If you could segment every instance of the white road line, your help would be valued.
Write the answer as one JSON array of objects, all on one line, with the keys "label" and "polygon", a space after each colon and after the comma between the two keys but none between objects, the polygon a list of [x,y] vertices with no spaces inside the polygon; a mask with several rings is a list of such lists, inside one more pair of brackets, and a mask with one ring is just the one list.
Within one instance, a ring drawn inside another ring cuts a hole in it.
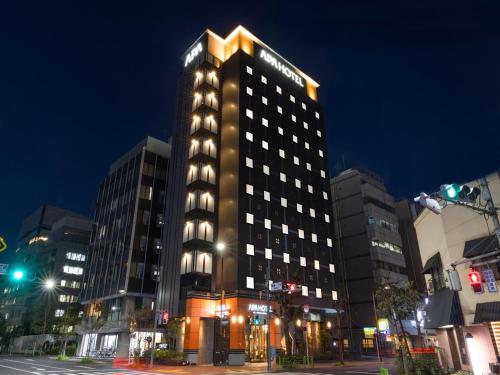
[{"label": "white road line", "polygon": [[371,375],[378,374],[378,372],[374,372],[360,371],[345,371],[348,373],[363,374],[369,374]]},{"label": "white road line", "polygon": [[[75,371],[76,370],[60,367],[50,366],[48,365],[38,364],[36,365],[41,367],[40,368],[53,368],[59,370],[71,371]],[[5,359],[5,361],[19,363],[25,364],[26,366],[26,363],[21,361],[13,360],[9,359]],[[46,369],[44,370],[47,371]]]},{"label": "white road line", "polygon": [[38,375],[39,373],[37,372],[29,371],[22,369],[12,367],[3,365],[0,365],[0,367],[6,368],[18,371],[25,372],[31,374],[33,374]]},{"label": "white road line", "polygon": [[29,359],[27,358],[24,360],[33,362],[36,360],[33,359]]},{"label": "white road line", "polygon": [[95,369],[93,368],[88,366],[78,365],[74,367],[76,367],[86,369]]}]

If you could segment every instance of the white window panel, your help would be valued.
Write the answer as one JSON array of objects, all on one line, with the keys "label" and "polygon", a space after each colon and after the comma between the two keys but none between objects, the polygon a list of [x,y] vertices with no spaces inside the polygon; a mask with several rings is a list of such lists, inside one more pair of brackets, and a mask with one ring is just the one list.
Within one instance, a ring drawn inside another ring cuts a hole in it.
[{"label": "white window panel", "polygon": [[264,200],[268,201],[272,200],[270,198],[270,192],[266,191],[264,191]]},{"label": "white window panel", "polygon": [[282,90],[280,86],[276,86],[276,92],[281,95],[282,94]]},{"label": "white window panel", "polygon": [[292,114],[291,117],[292,121],[295,122],[296,122],[296,116]]},{"label": "white window panel", "polygon": [[269,285],[268,285],[270,292],[272,289],[273,280],[269,280]]},{"label": "white window panel", "polygon": [[246,132],[246,139],[251,142],[253,142],[253,134],[249,132]]},{"label": "white window panel", "polygon": [[307,263],[306,265],[306,258],[301,256],[300,259],[300,266],[305,267],[306,267]]},{"label": "white window panel", "polygon": [[254,278],[252,277],[247,276],[246,279],[246,287],[249,289],[254,289]]},{"label": "white window panel", "polygon": [[278,133],[281,135],[285,134],[284,133],[283,128],[282,128],[278,126]]},{"label": "white window panel", "polygon": [[253,185],[247,184],[246,185],[246,193],[250,195],[253,195],[254,193],[254,189]]},{"label": "white window panel", "polygon": [[246,109],[246,116],[252,119],[253,119],[253,111],[249,109]]},{"label": "white window panel", "polygon": [[283,113],[282,107],[281,106],[277,106],[277,112],[281,114]]},{"label": "white window panel", "polygon": [[271,260],[272,258],[272,249],[266,248],[265,251],[265,258]]},{"label": "white window panel", "polygon": [[246,213],[246,223],[250,224],[254,224],[254,215],[250,213]]},{"label": "white window panel", "polygon": [[306,166],[307,170],[311,171],[312,169],[312,167],[310,163],[306,163]]},{"label": "white window panel", "polygon": [[296,135],[292,135],[292,139],[294,143],[298,143],[298,137]]},{"label": "white window panel", "polygon": [[305,235],[304,230],[300,229],[298,229],[298,237],[302,239],[306,238],[305,237]]},{"label": "white window panel", "polygon": [[299,158],[296,156],[294,156],[293,159],[293,161],[295,165],[299,165]]},{"label": "white window panel", "polygon": [[332,291],[332,300],[338,300],[338,298],[337,291],[333,290]]},{"label": "white window panel", "polygon": [[308,142],[304,142],[304,145],[305,149],[310,149],[309,143]]},{"label": "white window panel", "polygon": [[318,137],[321,137],[322,135],[321,131],[320,130],[316,130],[318,131],[316,132]]},{"label": "white window panel", "polygon": [[324,155],[322,150],[319,150],[318,152],[320,157],[322,157],[322,159]]},{"label": "white window panel", "polygon": [[270,219],[265,219],[264,221],[264,225],[266,229],[271,229],[272,223]]},{"label": "white window panel", "polygon": [[247,157],[246,158],[246,166],[250,168],[253,168],[253,160],[251,158]]},{"label": "white window panel", "polygon": [[290,262],[290,254],[285,252],[283,254],[283,262],[289,264]]},{"label": "white window panel", "polygon": [[268,120],[266,118],[262,118],[262,125],[268,127]]},{"label": "white window panel", "polygon": [[310,185],[308,185],[308,192],[312,194],[313,194],[313,187]]},{"label": "white window panel", "polygon": [[302,296],[306,296],[307,297],[309,295],[308,288],[307,286],[302,286]]},{"label": "white window panel", "polygon": [[261,82],[265,84],[267,84],[267,78],[265,76],[261,75]]},{"label": "white window panel", "polygon": [[315,243],[317,243],[317,234],[313,233],[311,233],[311,241]]},{"label": "white window panel", "polygon": [[321,299],[322,297],[322,292],[321,288],[316,288],[316,298]]},{"label": "white window panel", "polygon": [[282,173],[281,171],[280,174],[280,179],[282,182],[286,182],[286,174]]},{"label": "white window panel", "polygon": [[246,89],[246,93],[251,96],[253,95],[253,92],[252,88],[251,88],[247,86]]},{"label": "white window panel", "polygon": [[310,209],[310,216],[314,218],[315,216],[315,209],[311,208]]},{"label": "white window panel", "polygon": [[329,264],[329,272],[331,273],[335,273],[335,268],[334,264]]},{"label": "white window panel", "polygon": [[301,213],[303,212],[303,208],[302,204],[297,203],[297,212]]},{"label": "white window panel", "polygon": [[254,245],[252,244],[247,244],[246,247],[246,253],[247,255],[251,255],[253,256],[255,254],[254,249]]},{"label": "white window panel", "polygon": [[290,95],[290,101],[294,103],[295,103],[295,97],[292,95]]},{"label": "white window panel", "polygon": [[315,112],[315,116],[318,120],[320,117],[320,116],[318,112]]},{"label": "white window panel", "polygon": [[267,98],[263,96],[262,99],[262,103],[265,105],[269,104],[268,103],[268,99]]},{"label": "white window panel", "polygon": [[323,196],[324,200],[328,200],[328,194],[327,193],[323,191]]},{"label": "white window panel", "polygon": [[270,175],[270,170],[269,166],[265,165],[263,165],[263,173],[267,175]]},{"label": "white window panel", "polygon": [[295,179],[295,185],[297,188],[301,188],[301,181],[297,179]]},{"label": "white window panel", "polygon": [[307,131],[308,127],[308,123],[304,121],[303,124],[304,129],[306,129]]},{"label": "white window panel", "polygon": [[281,197],[281,206],[283,207],[287,207],[287,199],[283,197]]},{"label": "white window panel", "polygon": [[327,238],[327,246],[329,247],[333,247],[333,242],[331,238]]},{"label": "white window panel", "polygon": [[320,269],[320,265],[319,260],[314,260],[314,269],[318,270]]},{"label": "white window panel", "polygon": [[285,151],[283,149],[279,149],[279,155],[281,158],[285,158]]},{"label": "white window panel", "polygon": [[288,225],[284,224],[282,224],[282,233],[284,234],[288,234]]},{"label": "white window panel", "polygon": [[305,110],[307,109],[306,104],[302,102],[302,109]]},{"label": "white window panel", "polygon": [[263,140],[262,143],[262,148],[266,150],[267,150],[269,149],[268,142]]},{"label": "white window panel", "polygon": [[324,170],[320,170],[320,174],[322,178],[325,178],[326,176],[326,172]]},{"label": "white window panel", "polygon": [[325,216],[325,221],[326,223],[330,223],[330,218],[328,214],[323,215]]},{"label": "white window panel", "polygon": [[253,69],[251,67],[247,66],[246,67],[246,72],[251,75],[253,74]]}]

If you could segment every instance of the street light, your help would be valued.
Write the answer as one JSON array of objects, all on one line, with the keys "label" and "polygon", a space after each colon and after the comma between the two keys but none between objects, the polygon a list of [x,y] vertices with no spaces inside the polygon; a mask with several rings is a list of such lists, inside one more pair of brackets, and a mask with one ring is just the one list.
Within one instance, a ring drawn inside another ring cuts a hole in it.
[{"label": "street light", "polygon": [[55,288],[56,284],[55,280],[51,279],[46,279],[48,280],[45,280],[43,285],[46,290],[51,290]]}]

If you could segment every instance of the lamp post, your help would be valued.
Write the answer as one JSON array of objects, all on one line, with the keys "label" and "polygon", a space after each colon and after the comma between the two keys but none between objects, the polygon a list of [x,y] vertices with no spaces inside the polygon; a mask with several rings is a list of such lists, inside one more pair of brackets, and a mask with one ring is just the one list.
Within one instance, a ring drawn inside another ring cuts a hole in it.
[{"label": "lamp post", "polygon": [[[47,293],[47,303],[45,307],[44,318],[44,322],[42,334],[46,334],[47,321],[48,317],[48,313],[50,302],[50,293],[55,289],[56,285],[56,281],[50,278],[43,281],[43,288]],[[42,350],[43,348],[43,343],[42,345]],[[35,352],[35,348],[34,346],[34,350]]]},{"label": "lamp post", "polygon": [[222,363],[222,347],[223,330],[222,326],[223,316],[223,308],[224,290],[224,286],[223,284],[224,280],[223,253],[226,247],[225,243],[221,242],[217,242],[216,246],[215,246],[217,251],[219,252],[221,261],[221,274],[220,287],[221,291],[220,308],[220,319],[219,323],[220,327],[219,332],[220,351],[221,357],[220,359]]},{"label": "lamp post", "polygon": [[378,359],[380,363],[382,360],[380,348],[379,335],[378,318],[377,311],[375,294],[374,290],[372,290],[372,294],[373,306],[375,322],[375,341]]}]

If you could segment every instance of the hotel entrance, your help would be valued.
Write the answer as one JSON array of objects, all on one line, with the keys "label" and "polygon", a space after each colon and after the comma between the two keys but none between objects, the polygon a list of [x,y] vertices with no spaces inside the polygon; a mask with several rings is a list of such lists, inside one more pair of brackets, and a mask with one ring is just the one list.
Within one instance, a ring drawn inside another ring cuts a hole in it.
[{"label": "hotel entrance", "polygon": [[245,353],[246,361],[251,362],[262,362],[266,361],[267,357],[267,325],[264,325],[262,320],[257,315],[247,320],[246,328],[245,333]]}]

